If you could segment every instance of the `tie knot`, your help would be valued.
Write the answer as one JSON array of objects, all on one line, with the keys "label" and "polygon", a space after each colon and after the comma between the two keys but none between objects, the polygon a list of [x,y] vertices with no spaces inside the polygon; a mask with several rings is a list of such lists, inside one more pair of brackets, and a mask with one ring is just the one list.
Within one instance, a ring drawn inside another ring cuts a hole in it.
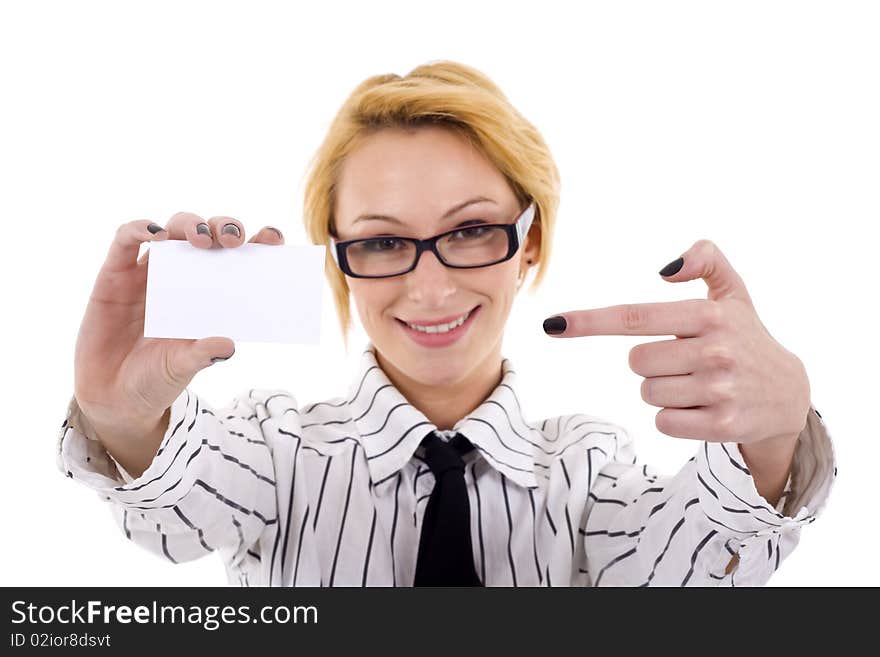
[{"label": "tie knot", "polygon": [[464,464],[461,455],[468,452],[474,447],[462,434],[458,433],[447,442],[432,432],[422,440],[421,444],[425,450],[425,459],[435,478],[439,479],[446,472],[452,470],[464,470]]}]

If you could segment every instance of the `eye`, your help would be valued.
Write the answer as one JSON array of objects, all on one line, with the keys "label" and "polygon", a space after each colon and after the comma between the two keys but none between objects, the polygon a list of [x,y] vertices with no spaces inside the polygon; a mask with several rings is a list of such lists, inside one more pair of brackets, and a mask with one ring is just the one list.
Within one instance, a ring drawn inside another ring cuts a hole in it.
[{"label": "eye", "polygon": [[392,237],[379,237],[365,240],[360,243],[360,248],[365,251],[370,252],[386,252],[405,247],[405,241]]},{"label": "eye", "polygon": [[471,240],[478,239],[483,237],[492,230],[490,227],[482,226],[478,226],[471,228],[467,228],[459,230],[452,234],[451,238],[455,240]]}]

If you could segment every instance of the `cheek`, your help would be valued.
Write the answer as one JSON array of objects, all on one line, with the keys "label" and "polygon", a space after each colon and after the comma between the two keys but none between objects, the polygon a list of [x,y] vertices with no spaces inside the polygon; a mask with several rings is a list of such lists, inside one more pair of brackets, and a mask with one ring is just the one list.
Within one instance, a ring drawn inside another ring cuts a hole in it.
[{"label": "cheek", "polygon": [[486,279],[485,289],[491,290],[490,295],[498,301],[505,301],[510,302],[515,294],[517,281],[517,275],[518,269],[515,260],[510,260],[500,265],[498,269],[491,277]]},{"label": "cheek", "polygon": [[471,289],[481,294],[490,300],[492,309],[492,315],[499,318],[506,317],[515,298],[516,286],[516,268],[508,266],[510,261],[498,266],[497,270],[491,271],[495,268],[487,268],[484,272],[480,272],[479,277],[474,279]]},{"label": "cheek", "polygon": [[384,313],[387,308],[392,307],[394,296],[380,284],[365,284],[356,280],[349,283],[350,292],[363,324],[368,325],[375,324],[382,321],[385,317]]},{"label": "cheek", "polygon": [[518,268],[516,258],[489,267],[470,270],[473,275],[470,279],[472,288],[485,291],[490,296],[496,296],[506,294],[515,288]]}]

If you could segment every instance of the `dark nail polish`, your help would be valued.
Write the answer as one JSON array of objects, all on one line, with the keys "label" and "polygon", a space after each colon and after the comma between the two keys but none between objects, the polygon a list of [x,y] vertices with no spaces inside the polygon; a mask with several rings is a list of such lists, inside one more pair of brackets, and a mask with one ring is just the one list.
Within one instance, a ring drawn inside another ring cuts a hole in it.
[{"label": "dark nail polish", "polygon": [[148,231],[153,234],[157,234],[157,233],[165,230],[164,228],[155,223],[150,223],[147,227]]},{"label": "dark nail polish", "polygon": [[659,272],[661,276],[671,276],[675,274],[680,271],[682,267],[684,262],[683,257],[679,257],[679,258],[673,261],[668,264]]},{"label": "dark nail polish", "polygon": [[236,224],[229,223],[223,226],[222,233],[232,235],[240,238],[241,234],[240,230]]},{"label": "dark nail polish", "polygon": [[208,224],[203,222],[197,225],[197,234],[201,234],[210,236],[211,234],[210,228]]},{"label": "dark nail polish", "polygon": [[544,320],[543,327],[546,334],[559,334],[565,331],[567,326],[567,323],[564,317],[560,316],[554,316]]},{"label": "dark nail polish", "polygon": [[272,226],[267,226],[267,228],[275,232],[278,236],[278,237],[283,239],[283,236],[280,230]]}]

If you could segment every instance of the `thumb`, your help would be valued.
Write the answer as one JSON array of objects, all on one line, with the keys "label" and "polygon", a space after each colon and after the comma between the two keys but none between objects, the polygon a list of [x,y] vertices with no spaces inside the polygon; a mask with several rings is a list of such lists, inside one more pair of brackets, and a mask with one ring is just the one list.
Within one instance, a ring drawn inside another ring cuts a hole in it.
[{"label": "thumb", "polygon": [[196,359],[200,363],[206,359],[208,364],[204,367],[215,364],[214,363],[227,360],[233,356],[235,352],[235,343],[231,339],[224,337],[210,337],[197,340],[193,343],[191,348]]},{"label": "thumb", "polygon": [[708,287],[708,298],[714,300],[730,297],[744,299],[751,305],[751,300],[744,282],[717,245],[709,240],[702,239],[697,241],[692,247],[679,258],[665,266],[659,273],[670,282],[684,282],[702,278]]},{"label": "thumb", "polygon": [[188,384],[196,373],[216,363],[230,358],[235,353],[235,344],[231,339],[224,337],[209,337],[194,340],[187,345],[183,345],[178,349],[174,350],[169,356],[169,369],[176,378]]}]

